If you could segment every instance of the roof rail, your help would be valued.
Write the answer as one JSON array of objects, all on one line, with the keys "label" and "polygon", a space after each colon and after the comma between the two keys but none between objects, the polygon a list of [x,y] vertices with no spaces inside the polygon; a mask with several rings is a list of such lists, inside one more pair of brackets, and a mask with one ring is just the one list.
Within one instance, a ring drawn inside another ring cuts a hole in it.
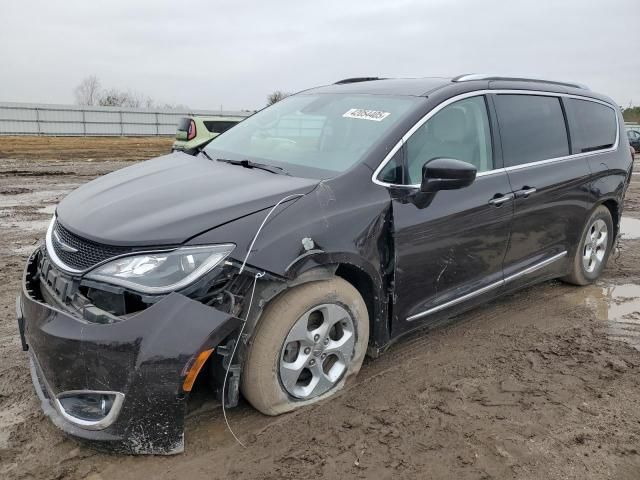
[{"label": "roof rail", "polygon": [[452,82],[460,82],[478,80],[496,80],[521,81],[543,83],[565,86],[587,90],[590,88],[583,84],[572,82],[564,82],[549,80],[535,78],[517,77],[504,76],[488,74],[464,74],[456,77],[452,78]]},{"label": "roof rail", "polygon": [[384,79],[385,78],[375,77],[354,77],[352,78],[348,78],[340,80],[334,83],[336,85],[353,83],[369,81],[380,80]]}]

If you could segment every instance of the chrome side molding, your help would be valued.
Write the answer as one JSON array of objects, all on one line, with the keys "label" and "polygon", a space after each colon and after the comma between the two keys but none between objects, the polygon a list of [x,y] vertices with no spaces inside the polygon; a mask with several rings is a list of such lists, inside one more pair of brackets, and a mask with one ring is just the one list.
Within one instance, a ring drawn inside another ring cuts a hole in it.
[{"label": "chrome side molding", "polygon": [[406,321],[413,321],[456,305],[499,287],[503,286],[521,277],[532,273],[545,267],[567,255],[567,251],[563,251],[525,269],[479,289],[466,294],[421,312],[408,317]]},{"label": "chrome side molding", "polygon": [[563,251],[525,269],[521,271],[511,275],[503,279],[505,285],[521,277],[532,273],[543,268],[560,259],[567,255],[567,251]]},{"label": "chrome side molding", "polygon": [[[459,94],[444,101],[428,112],[410,128],[388,153],[372,174],[371,180],[375,184],[389,188],[418,189],[420,184],[403,185],[384,182],[378,178],[385,166],[419,128],[438,112],[449,105],[463,99],[478,96],[490,94],[506,94],[540,96],[547,96],[577,99],[601,104],[616,111],[612,105],[599,99],[586,96],[553,92],[526,90],[500,89],[493,90],[485,89]],[[561,157],[557,157],[514,166],[504,167],[478,173],[477,177],[494,173],[532,167],[552,163],[588,157],[617,150],[620,142],[620,127],[618,115],[616,113],[616,138],[613,146],[599,150],[571,154]]]}]

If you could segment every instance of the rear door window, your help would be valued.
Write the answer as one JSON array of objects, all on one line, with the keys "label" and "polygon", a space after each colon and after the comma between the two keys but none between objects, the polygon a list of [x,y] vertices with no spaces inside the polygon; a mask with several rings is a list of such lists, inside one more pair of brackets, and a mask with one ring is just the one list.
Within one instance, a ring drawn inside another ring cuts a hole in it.
[{"label": "rear door window", "polygon": [[575,153],[584,153],[609,148],[615,144],[617,131],[616,114],[613,108],[592,101],[569,98],[565,100],[570,120],[573,151]]},{"label": "rear door window", "polygon": [[565,121],[559,97],[517,94],[498,94],[495,98],[495,103],[498,119],[503,152],[506,167],[535,162],[569,155],[569,144]]}]

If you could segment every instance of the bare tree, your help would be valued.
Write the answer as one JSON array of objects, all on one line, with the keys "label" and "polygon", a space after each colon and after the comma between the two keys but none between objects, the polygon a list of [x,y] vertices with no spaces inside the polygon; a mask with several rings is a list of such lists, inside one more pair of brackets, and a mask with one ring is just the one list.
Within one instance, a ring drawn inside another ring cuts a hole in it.
[{"label": "bare tree", "polygon": [[115,89],[109,89],[102,92],[98,102],[100,106],[124,106],[125,102],[127,101],[126,92],[122,92]]},{"label": "bare tree", "polygon": [[154,99],[139,92],[130,90],[124,91],[116,88],[102,89],[99,80],[94,74],[85,78],[74,90],[77,104],[91,106],[95,105],[106,106],[114,106],[138,108],[153,108],[158,106]]},{"label": "bare tree", "polygon": [[74,90],[75,99],[77,104],[91,106],[98,104],[101,88],[98,78],[94,75],[90,75],[82,80],[82,81]]},{"label": "bare tree", "polygon": [[147,108],[152,108],[155,104],[154,100],[150,97],[145,97],[138,92],[128,91],[122,91],[112,88],[113,89],[104,90],[100,95],[98,104],[102,106],[118,106],[136,108],[146,107]]},{"label": "bare tree", "polygon": [[281,90],[276,90],[267,96],[267,106],[273,105],[274,104],[285,98],[291,94],[287,92],[279,91]]},{"label": "bare tree", "polygon": [[142,94],[138,92],[132,91],[128,91],[122,94],[125,100],[123,106],[128,107],[139,108],[144,106],[145,100]]}]

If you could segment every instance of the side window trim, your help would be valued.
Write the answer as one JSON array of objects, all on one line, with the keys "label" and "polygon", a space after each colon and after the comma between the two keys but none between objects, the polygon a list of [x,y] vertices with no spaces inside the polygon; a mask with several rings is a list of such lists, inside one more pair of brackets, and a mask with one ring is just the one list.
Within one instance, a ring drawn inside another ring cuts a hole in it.
[{"label": "side window trim", "polygon": [[504,163],[499,125],[498,123],[497,114],[494,103],[494,94],[486,94],[485,97],[491,130],[492,148],[493,152],[494,168],[493,170],[502,170],[504,167]]},{"label": "side window trim", "polygon": [[[572,139],[571,146],[575,153],[598,153],[609,150],[612,146],[610,142],[608,142],[599,146],[590,144],[586,149],[581,149],[580,141],[584,142],[584,133],[579,122],[576,110],[577,106],[577,102],[569,102],[570,98],[563,99],[566,105],[567,117],[570,129],[574,131],[576,135]],[[617,143],[620,135],[619,130],[620,128],[618,116],[618,111],[609,105],[598,102],[601,104],[611,109],[616,121],[616,136],[613,143],[614,147]],[[575,100],[585,101],[585,98],[577,98],[576,96]]]},{"label": "side window trim", "polygon": [[574,150],[572,135],[572,133],[569,122],[569,118],[567,108],[566,97],[559,97],[560,104],[563,116],[565,128],[567,136],[569,155],[572,155],[576,153]]},{"label": "side window trim", "polygon": [[[506,167],[499,167],[494,163],[495,169],[479,173],[478,177],[494,174],[502,171],[519,169],[537,165],[563,161],[569,159],[580,158],[618,150],[620,142],[620,127],[618,111],[610,104],[595,98],[578,95],[543,91],[502,89],[500,90],[480,90],[469,92],[455,96],[443,101],[428,112],[410,128],[389,152],[374,171],[371,178],[373,183],[381,186],[388,187],[413,189],[420,188],[419,184],[406,185],[385,183],[378,179],[379,174],[387,163],[416,131],[433,116],[448,105],[462,99],[483,95],[485,99],[489,96],[499,94],[513,94],[539,96],[551,96],[559,98],[565,117],[565,125],[567,120],[564,102],[564,98],[574,98],[601,104],[610,108],[614,111],[616,122],[616,138],[613,146],[605,149],[580,153],[573,153],[569,136],[570,130],[567,124],[567,135],[569,139],[570,155]],[[493,103],[491,100],[490,105],[490,122],[493,126],[491,115],[495,115]],[[500,157],[502,157],[502,148],[500,148]],[[494,150],[494,162],[497,157]]]},{"label": "side window trim", "polygon": [[[475,164],[479,174],[495,170],[493,147],[492,131],[487,102],[486,95],[476,93],[448,104],[440,109],[425,122],[413,134],[404,144],[405,154],[405,181],[418,183],[422,178],[421,172],[424,159],[440,157],[449,157],[467,161]],[[444,120],[444,128],[440,128],[441,133],[448,132],[461,137],[444,147],[440,142],[446,142],[450,140],[440,138],[431,127],[442,125],[442,118],[446,118],[451,115],[455,118],[451,124],[452,119]],[[418,154],[426,148],[428,153],[425,158]],[[476,156],[471,158],[469,148],[476,150]],[[430,139],[425,140],[425,136]]]}]

